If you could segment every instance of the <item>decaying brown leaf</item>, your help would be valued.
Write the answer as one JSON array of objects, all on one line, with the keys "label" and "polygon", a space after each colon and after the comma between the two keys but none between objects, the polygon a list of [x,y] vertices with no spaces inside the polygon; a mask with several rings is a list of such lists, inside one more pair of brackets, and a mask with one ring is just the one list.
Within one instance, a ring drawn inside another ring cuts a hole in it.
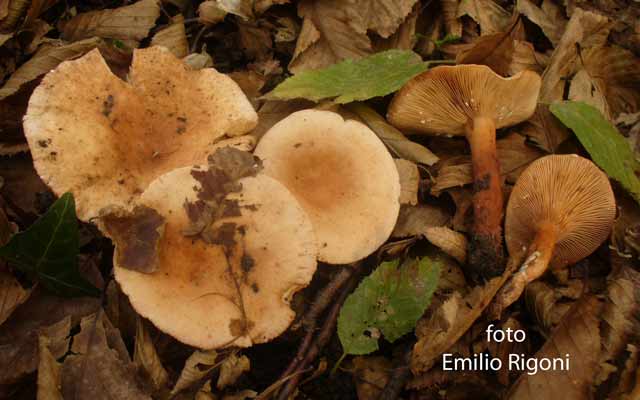
[{"label": "decaying brown leaf", "polygon": [[59,23],[63,39],[70,41],[75,41],[93,37],[139,41],[146,37],[160,14],[159,0],[141,0],[133,4],[114,9],[95,11],[80,14],[67,21]]},{"label": "decaying brown leaf", "polygon": [[135,367],[131,360],[118,330],[111,325],[104,312],[101,310],[94,314],[82,319],[80,333],[75,336],[71,350],[73,354],[66,357],[62,367],[62,392],[64,399],[77,400],[84,399],[105,400],[109,399],[130,400],[148,400],[152,398],[146,394],[137,378]]},{"label": "decaying brown leaf", "polygon": [[561,320],[570,307],[572,303],[561,303],[558,301],[562,295],[544,282],[538,281],[534,281],[527,285],[525,292],[525,299],[527,308],[533,316],[538,325],[544,332],[549,333]]},{"label": "decaying brown leaf", "polygon": [[233,352],[223,360],[220,366],[220,374],[216,383],[216,387],[221,390],[230,385],[233,385],[243,373],[249,371],[251,367],[249,358],[245,355],[240,355],[236,352]]},{"label": "decaying brown leaf", "polygon": [[[4,266],[0,265],[0,325],[2,325],[16,308],[27,300],[31,293],[31,289],[24,289],[22,286],[10,272],[4,268]],[[0,213],[4,213],[1,210]]]},{"label": "decaying brown leaf", "polygon": [[196,351],[187,359],[178,379],[171,392],[172,396],[183,390],[187,389],[201,380],[210,372],[220,364],[215,362],[218,354],[214,349],[209,351]]},{"label": "decaying brown leaf", "polygon": [[562,100],[564,91],[565,79],[575,71],[578,54],[578,43],[581,49],[596,46],[600,46],[604,44],[609,33],[610,22],[605,16],[582,10],[578,8],[573,13],[560,40],[551,57],[548,67],[542,75],[542,84],[539,101],[545,103]]},{"label": "decaying brown leaf", "polygon": [[552,44],[557,45],[564,31],[567,21],[563,15],[561,7],[551,0],[543,0],[539,8],[532,0],[518,0],[516,3],[516,10],[526,16],[527,18],[540,27]]},{"label": "decaying brown leaf", "polygon": [[418,202],[418,192],[420,180],[419,170],[416,164],[410,161],[402,159],[394,159],[400,179],[401,194],[400,195],[400,204],[416,205]]},{"label": "decaying brown leaf", "polygon": [[151,41],[151,46],[162,46],[168,48],[177,58],[185,58],[189,53],[189,49],[184,22],[184,18],[180,14],[172,18],[171,24],[165,28],[157,32],[153,37]]},{"label": "decaying brown leaf", "polygon": [[464,235],[447,227],[441,226],[424,227],[423,234],[427,240],[439,248],[445,253],[452,257],[462,264],[466,264],[468,241]]},{"label": "decaying brown leaf", "polygon": [[63,61],[78,57],[99,46],[103,42],[97,38],[90,38],[88,39],[74,42],[70,44],[57,45],[47,45],[42,47],[26,62],[19,67],[11,76],[0,89],[0,100],[14,94],[25,84],[32,81],[56,67]]},{"label": "decaying brown leaf", "polygon": [[356,385],[358,400],[376,400],[387,383],[392,369],[392,364],[390,360],[384,357],[378,356],[357,356],[352,361],[354,369],[353,374],[353,378]]},{"label": "decaying brown leaf", "polygon": [[64,400],[60,391],[62,385],[61,376],[61,364],[57,362],[50,350],[51,339],[45,336],[40,336],[39,341],[39,358],[37,384],[37,400]]},{"label": "decaying brown leaf", "polygon": [[392,236],[396,238],[403,237],[423,235],[425,227],[434,226],[443,226],[451,219],[450,215],[440,207],[424,204],[420,204],[415,206],[409,206],[405,205],[401,206],[399,215]]},{"label": "decaying brown leaf", "polygon": [[30,0],[5,0],[1,2],[2,4],[2,9],[0,9],[0,33],[15,28],[19,22],[20,18],[29,6]]},{"label": "decaying brown leaf", "polygon": [[523,373],[515,384],[507,397],[510,400],[522,400],[548,398],[553,398],[561,393],[564,400],[583,400],[591,397],[591,386],[596,374],[601,347],[600,341],[599,316],[601,305],[595,297],[588,297],[578,302],[568,313],[542,348],[533,356],[538,359],[547,358],[560,358],[565,359],[569,354],[570,360],[570,366],[567,370],[561,369],[541,371],[531,375]]},{"label": "decaying brown leaf", "polygon": [[446,30],[446,34],[456,37],[462,37],[462,25],[458,17],[458,0],[441,0],[442,12],[444,19],[444,23]]},{"label": "decaying brown leaf", "polygon": [[143,319],[138,316],[136,326],[135,346],[134,351],[133,361],[137,368],[145,373],[151,382],[155,390],[159,390],[167,384],[169,377],[158,355],[153,341]]},{"label": "decaying brown leaf", "polygon": [[567,129],[549,110],[547,104],[539,104],[536,109],[535,114],[527,121],[523,124],[522,133],[534,142],[538,147],[550,153],[554,153],[560,144],[570,137],[570,133]]},{"label": "decaying brown leaf", "polygon": [[502,32],[509,23],[511,15],[498,4],[492,0],[465,0],[460,2],[457,11],[457,16],[460,17],[466,15],[470,16],[480,27],[482,35],[487,35]]},{"label": "decaying brown leaf", "polygon": [[227,13],[226,11],[219,7],[217,0],[208,0],[202,2],[198,7],[198,20],[201,24],[206,25],[214,25],[218,23],[223,21]]}]

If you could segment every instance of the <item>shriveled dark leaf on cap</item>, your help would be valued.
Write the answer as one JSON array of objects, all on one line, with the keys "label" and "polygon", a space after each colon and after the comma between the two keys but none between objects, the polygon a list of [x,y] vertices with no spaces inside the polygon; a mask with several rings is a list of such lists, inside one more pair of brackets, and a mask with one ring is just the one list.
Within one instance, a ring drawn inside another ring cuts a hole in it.
[{"label": "shriveled dark leaf on cap", "polygon": [[114,243],[116,247],[115,259],[118,266],[124,268],[146,273],[152,273],[157,269],[158,265],[159,250],[158,246],[164,232],[165,220],[156,210],[145,206],[136,206],[133,211],[116,210],[101,217],[100,222],[102,228],[105,233]]}]

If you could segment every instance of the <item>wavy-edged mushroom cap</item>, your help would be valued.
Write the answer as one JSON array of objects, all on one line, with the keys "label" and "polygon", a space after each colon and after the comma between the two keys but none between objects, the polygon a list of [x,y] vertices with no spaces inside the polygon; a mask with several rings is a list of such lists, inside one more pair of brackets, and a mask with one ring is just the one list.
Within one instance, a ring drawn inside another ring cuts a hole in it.
[{"label": "wavy-edged mushroom cap", "polygon": [[541,84],[539,75],[531,71],[523,71],[509,78],[502,78],[485,65],[461,65],[457,66],[440,66],[429,70],[413,78],[395,95],[389,107],[387,118],[394,126],[414,132],[430,134],[464,135],[469,121],[477,117],[487,117],[493,119],[497,128],[514,125],[527,119],[534,113]]},{"label": "wavy-edged mushroom cap", "polygon": [[357,261],[369,255],[387,240],[393,230],[399,211],[400,186],[398,173],[394,162],[384,145],[370,129],[360,122],[344,119],[338,114],[330,111],[304,110],[292,114],[275,125],[263,136],[253,153],[263,160],[264,172],[282,182],[296,197],[310,217],[317,237],[320,260],[332,264],[345,264]]},{"label": "wavy-edged mushroom cap", "polygon": [[141,204],[156,210],[166,221],[164,233],[158,245],[159,251],[156,271],[149,274],[115,266],[115,277],[139,314],[149,319],[160,329],[186,344],[207,349],[230,345],[245,347],[268,341],[282,333],[294,319],[294,313],[289,306],[291,295],[309,283],[316,268],[316,247],[311,222],[290,192],[281,184],[272,178],[261,174],[240,179],[241,190],[227,194],[226,201],[236,201],[240,216],[222,217],[214,222],[209,231],[218,236],[211,243],[184,235],[191,222],[184,202],[195,202],[203,185],[192,176],[192,168],[187,167],[174,170],[156,179],[141,196]]},{"label": "wavy-edged mushroom cap", "polygon": [[239,135],[249,131],[257,124],[257,115],[237,84],[228,77],[210,68],[196,71],[190,69],[162,46],[135,50],[128,83],[112,74],[98,50],[93,50],[81,58],[63,63],[46,75],[31,97],[24,121],[24,128],[36,169],[45,182],[58,194],[71,191],[76,199],[78,217],[88,220],[98,215],[100,210],[109,205],[126,206],[157,177],[176,168],[206,162],[206,157],[226,135]]},{"label": "wavy-edged mushroom cap", "polygon": [[556,231],[555,246],[550,265],[561,266],[577,262],[592,253],[610,234],[616,214],[615,198],[607,176],[590,160],[574,155],[549,155],[534,161],[520,176],[511,193],[506,213],[505,226],[505,234],[508,250],[511,255],[520,254],[531,244],[543,225],[552,225]]}]

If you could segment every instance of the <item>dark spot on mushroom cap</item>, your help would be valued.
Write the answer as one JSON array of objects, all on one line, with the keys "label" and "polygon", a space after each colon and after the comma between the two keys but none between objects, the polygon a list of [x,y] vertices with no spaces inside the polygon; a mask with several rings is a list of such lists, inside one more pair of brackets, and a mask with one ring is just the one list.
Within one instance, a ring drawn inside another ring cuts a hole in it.
[{"label": "dark spot on mushroom cap", "polygon": [[232,319],[229,324],[229,328],[230,332],[234,337],[238,337],[246,335],[250,329],[254,326],[254,323],[251,321],[240,319]]},{"label": "dark spot on mushroom cap", "polygon": [[113,95],[109,94],[103,103],[102,113],[105,117],[109,117],[111,113],[115,103],[115,100]]},{"label": "dark spot on mushroom cap", "polygon": [[241,258],[241,266],[242,270],[246,273],[249,273],[253,267],[254,267],[255,263],[254,259],[248,254],[244,253]]}]

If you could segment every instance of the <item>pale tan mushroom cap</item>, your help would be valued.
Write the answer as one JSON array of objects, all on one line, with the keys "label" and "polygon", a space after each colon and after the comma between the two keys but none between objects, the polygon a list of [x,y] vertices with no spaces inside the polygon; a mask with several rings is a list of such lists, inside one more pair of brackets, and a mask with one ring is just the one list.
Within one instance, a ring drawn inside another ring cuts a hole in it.
[{"label": "pale tan mushroom cap", "polygon": [[429,70],[413,78],[395,95],[389,107],[387,117],[394,126],[411,132],[438,135],[464,135],[467,123],[475,117],[481,116],[493,118],[497,128],[514,125],[527,119],[534,113],[541,85],[541,78],[533,71],[523,71],[509,78],[502,78],[485,65],[461,65],[457,66],[440,66]]},{"label": "pale tan mushroom cap", "polygon": [[238,135],[250,131],[257,123],[257,115],[237,84],[228,77],[212,69],[192,71],[166,49],[160,46],[135,51],[128,84],[112,74],[98,50],[94,50],[79,59],[62,63],[59,67],[47,74],[30,99],[24,122],[24,131],[30,147],[36,169],[45,182],[59,195],[69,190],[75,195],[79,219],[87,220],[97,216],[102,208],[110,205],[127,206],[153,179],[175,168],[206,162],[206,156],[225,135]]},{"label": "pale tan mushroom cap", "polygon": [[304,110],[292,114],[272,127],[263,137],[256,147],[255,154],[263,160],[264,172],[280,181],[294,194],[311,219],[318,242],[319,260],[333,264],[347,264],[368,256],[387,240],[393,230],[399,211],[400,182],[395,163],[383,144],[371,130],[360,122],[349,120],[345,121],[339,114],[328,111]]},{"label": "pale tan mushroom cap", "polygon": [[505,226],[505,236],[510,255],[518,254],[533,241],[539,225],[549,221],[558,228],[558,238],[551,265],[561,266],[577,262],[592,253],[609,236],[616,214],[615,198],[607,176],[594,164],[589,160],[575,155],[549,155],[534,161],[520,176],[511,193],[506,213]]},{"label": "pale tan mushroom cap", "polygon": [[[222,218],[213,223],[217,227],[234,222],[243,234],[236,233],[230,268],[222,245],[208,244],[201,240],[184,236],[183,232],[189,225],[190,221],[183,206],[185,201],[194,202],[202,185],[191,176],[191,168],[179,168],[156,179],[142,195],[141,203],[154,209],[166,218],[165,233],[161,240],[158,269],[149,275],[115,266],[115,277],[138,313],[149,319],[160,329],[186,344],[207,349],[230,345],[245,347],[268,341],[282,333],[294,319],[294,312],[288,307],[292,294],[309,283],[316,268],[316,248],[311,223],[292,195],[282,184],[264,174],[241,179],[242,191],[228,195],[227,200],[238,199],[241,216]],[[245,311],[249,329],[242,335],[242,306]],[[241,301],[236,284],[241,294]]]}]

